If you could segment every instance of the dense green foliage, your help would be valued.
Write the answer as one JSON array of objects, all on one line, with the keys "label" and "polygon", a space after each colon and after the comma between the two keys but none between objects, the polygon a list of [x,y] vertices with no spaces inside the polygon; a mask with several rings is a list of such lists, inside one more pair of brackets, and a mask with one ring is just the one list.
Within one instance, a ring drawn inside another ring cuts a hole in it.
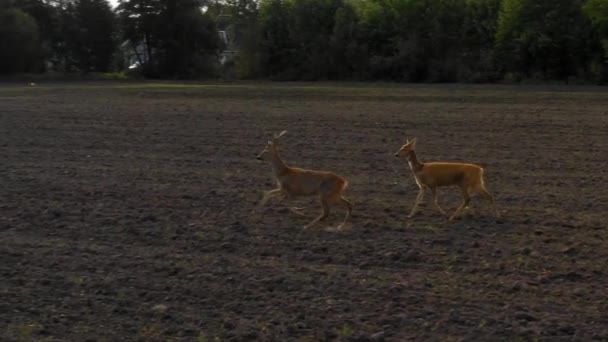
[{"label": "dense green foliage", "polygon": [[62,63],[65,70],[96,71],[106,72],[110,70],[113,54],[116,52],[114,14],[105,0],[77,0],[71,2],[67,2],[61,14],[61,21],[60,31],[61,37],[65,37],[63,46]]},{"label": "dense green foliage", "polygon": [[200,0],[122,0],[117,10],[123,31],[123,38],[127,41],[127,46],[132,48],[140,45],[144,47],[137,58],[142,66],[145,75],[155,77],[192,77],[209,75],[212,71],[216,53],[219,47],[219,41],[214,22],[210,15],[202,13],[201,8],[205,3]]},{"label": "dense green foliage", "polygon": [[0,73],[36,71],[37,67],[37,55],[39,52],[39,45],[38,28],[34,19],[26,13],[18,9],[11,8],[9,9],[0,9]]},{"label": "dense green foliage", "polygon": [[130,66],[150,77],[206,77],[220,75],[241,78],[266,78],[282,80],[386,80],[406,82],[447,82],[546,81],[608,83],[608,0],[224,0],[122,0],[114,11],[106,0],[4,0],[1,5],[0,42],[4,47],[0,53],[3,73],[44,70],[91,72],[124,71]]}]

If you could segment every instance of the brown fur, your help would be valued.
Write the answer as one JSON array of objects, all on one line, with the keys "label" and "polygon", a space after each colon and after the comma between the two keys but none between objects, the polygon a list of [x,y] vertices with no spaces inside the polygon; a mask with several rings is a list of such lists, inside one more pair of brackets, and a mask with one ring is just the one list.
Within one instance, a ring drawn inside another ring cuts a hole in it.
[{"label": "brown fur", "polygon": [[483,177],[484,171],[480,166],[467,163],[436,162],[422,163],[418,161],[415,151],[415,145],[416,141],[415,139],[402,146],[395,156],[406,156],[413,172],[417,183],[420,189],[413,207],[408,217],[412,217],[416,214],[418,207],[424,196],[425,189],[431,189],[433,196],[434,204],[440,213],[446,215],[445,211],[439,206],[437,198],[437,189],[441,187],[456,186],[460,188],[463,196],[463,202],[459,208],[450,216],[449,220],[453,220],[456,215],[464,208],[468,207],[471,193],[480,193],[484,198],[490,202],[497,217],[500,217],[493,198],[486,190]]},{"label": "brown fur", "polygon": [[338,226],[338,230],[342,229],[346,223],[352,212],[352,204],[342,195],[349,183],[342,177],[332,172],[324,171],[310,170],[287,166],[279,154],[277,140],[287,131],[283,131],[280,135],[276,136],[272,141],[269,141],[265,149],[258,156],[258,160],[267,155],[272,164],[278,187],[270,191],[266,192],[263,198],[257,206],[259,210],[271,197],[290,198],[306,196],[318,195],[322,206],[322,213],[307,225],[303,228],[309,228],[318,222],[327,218],[333,206],[338,205],[342,205],[347,208],[347,212],[342,223]]}]

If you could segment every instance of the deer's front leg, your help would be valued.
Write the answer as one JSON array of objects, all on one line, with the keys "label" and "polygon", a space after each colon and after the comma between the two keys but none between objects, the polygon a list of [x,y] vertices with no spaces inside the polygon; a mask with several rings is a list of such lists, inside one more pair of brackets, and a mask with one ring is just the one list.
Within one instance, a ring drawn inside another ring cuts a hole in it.
[{"label": "deer's front leg", "polygon": [[264,196],[257,206],[255,210],[258,211],[268,202],[268,200],[274,197],[281,195],[283,195],[283,190],[279,188],[264,193]]},{"label": "deer's front leg", "polygon": [[409,215],[408,214],[408,218],[411,218],[417,213],[418,207],[424,196],[425,192],[424,187],[419,185],[420,188],[419,191],[418,195],[417,195],[415,203]]},{"label": "deer's front leg", "polygon": [[437,189],[438,188],[432,188],[432,192],[434,205],[439,212],[444,216],[447,216],[447,214],[440,206],[438,202]]}]

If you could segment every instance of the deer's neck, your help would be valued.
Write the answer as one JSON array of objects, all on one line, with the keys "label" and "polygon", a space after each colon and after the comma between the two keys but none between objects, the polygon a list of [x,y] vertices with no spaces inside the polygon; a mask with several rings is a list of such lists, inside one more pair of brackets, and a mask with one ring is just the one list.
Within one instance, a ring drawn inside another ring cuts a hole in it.
[{"label": "deer's neck", "polygon": [[271,160],[273,169],[276,176],[278,177],[288,172],[288,167],[282,159],[277,148],[275,147],[274,147],[271,152],[271,156],[272,156]]},{"label": "deer's neck", "polygon": [[424,166],[424,164],[420,162],[417,158],[415,151],[414,152],[413,150],[408,153],[407,157],[408,163],[410,167],[414,173],[418,172],[422,170]]}]

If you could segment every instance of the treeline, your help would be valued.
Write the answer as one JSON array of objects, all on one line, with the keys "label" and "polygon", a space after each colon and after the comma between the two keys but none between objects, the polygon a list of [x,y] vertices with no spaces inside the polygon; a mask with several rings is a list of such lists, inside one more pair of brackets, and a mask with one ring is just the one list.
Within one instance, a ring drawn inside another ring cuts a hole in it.
[{"label": "treeline", "polygon": [[0,60],[0,73],[39,72],[54,70],[67,72],[78,71],[108,71],[115,68],[115,52],[117,51],[116,20],[114,12],[106,1],[98,0],[66,1],[18,0],[0,0]]},{"label": "treeline", "polygon": [[271,76],[283,79],[337,79],[390,80],[410,82],[491,82],[506,79],[516,81],[525,79],[556,80],[582,79],[593,82],[607,82],[608,75],[608,0],[327,0],[267,0],[261,2],[257,20],[260,41],[243,58],[256,60],[257,69],[245,71],[257,76]]},{"label": "treeline", "polygon": [[124,0],[113,10],[106,0],[0,0],[0,58],[0,73],[57,71],[68,72],[88,72],[129,71],[151,77],[209,77],[260,78],[282,80],[385,80],[405,82],[486,82],[531,80],[600,83],[608,83],[608,0],[248,0]]},{"label": "treeline", "polygon": [[119,6],[113,9],[107,0],[0,0],[0,69],[0,73],[41,72],[50,71],[87,73],[92,72],[120,72],[136,66],[134,71],[149,77],[196,77],[212,75],[221,46],[214,19],[211,13],[203,11],[206,1],[198,0],[131,0],[119,1]]}]

